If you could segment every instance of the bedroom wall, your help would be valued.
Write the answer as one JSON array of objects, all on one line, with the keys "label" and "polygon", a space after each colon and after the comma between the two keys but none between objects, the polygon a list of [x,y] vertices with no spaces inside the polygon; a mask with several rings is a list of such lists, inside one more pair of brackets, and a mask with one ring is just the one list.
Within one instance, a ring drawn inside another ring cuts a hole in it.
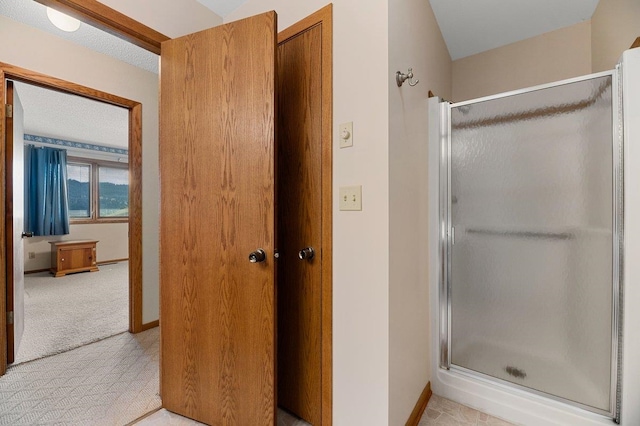
[{"label": "bedroom wall", "polygon": [[[97,247],[97,261],[101,262],[128,258],[128,223],[110,223],[106,224],[84,224],[70,225],[70,234],[62,236],[46,236],[27,238],[24,239],[24,272],[43,270],[51,267],[51,246],[48,241],[93,240],[98,240]],[[30,251],[35,253],[35,258],[30,260],[29,256]]]},{"label": "bedroom wall", "polygon": [[[143,233],[142,237],[143,253],[143,323],[147,323],[158,319],[159,313],[158,215],[159,195],[158,170],[158,76],[154,74],[75,44],[50,34],[1,16],[0,17],[0,37],[7,42],[0,43],[0,61],[59,78],[137,101],[142,103],[142,123],[143,147],[142,152]],[[108,251],[104,250],[100,255],[107,255]]]}]

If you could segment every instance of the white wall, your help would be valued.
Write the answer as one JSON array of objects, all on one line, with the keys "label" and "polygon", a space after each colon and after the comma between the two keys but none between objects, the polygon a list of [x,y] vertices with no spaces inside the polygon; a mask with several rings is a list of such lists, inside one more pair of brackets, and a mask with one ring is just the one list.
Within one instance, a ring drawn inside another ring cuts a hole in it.
[{"label": "white wall", "polygon": [[453,61],[453,102],[459,102],[476,98],[585,75],[591,73],[591,22],[587,21],[524,40]]},{"label": "white wall", "polygon": [[8,42],[0,43],[0,61],[104,91],[142,103],[143,143],[143,323],[158,320],[159,308],[158,281],[158,209],[159,201],[158,166],[158,76],[36,29],[0,16],[0,37]]},{"label": "white wall", "polygon": [[591,35],[592,51],[592,72],[606,71],[614,68],[623,51],[627,50],[640,34],[640,0],[600,0],[591,20],[592,31]]},{"label": "white wall", "polygon": [[[400,425],[406,422],[430,377],[429,326],[430,322],[428,272],[428,208],[427,140],[428,136],[426,99],[429,90],[447,99],[451,99],[451,59],[428,1],[415,0],[389,0],[389,58],[388,71],[389,107],[389,328],[389,425]],[[396,71],[406,72],[411,66],[419,84],[412,88],[406,83],[399,89],[394,78]]]},{"label": "white wall", "polygon": [[[338,186],[362,184],[363,188],[363,210],[359,212],[340,212],[334,199],[333,222],[333,269],[333,413],[335,425],[386,425],[388,421],[388,310],[389,306],[388,161],[388,23],[387,0],[335,0],[333,12],[334,33],[333,67],[334,111],[334,194],[338,193]],[[289,0],[251,0],[224,19],[228,22],[269,10],[277,10],[280,31],[326,5],[326,0],[301,1]],[[353,121],[354,147],[346,149],[338,149],[337,124]]]}]

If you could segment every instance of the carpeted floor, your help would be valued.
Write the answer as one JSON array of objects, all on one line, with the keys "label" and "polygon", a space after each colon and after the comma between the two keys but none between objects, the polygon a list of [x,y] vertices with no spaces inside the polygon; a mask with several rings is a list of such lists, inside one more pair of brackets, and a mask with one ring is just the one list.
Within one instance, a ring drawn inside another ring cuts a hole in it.
[{"label": "carpeted floor", "polygon": [[25,329],[14,365],[62,352],[124,332],[128,329],[128,261],[114,264],[102,265],[100,271],[80,273],[55,278],[49,273],[25,274]]},{"label": "carpeted floor", "polygon": [[159,327],[134,335],[127,332],[64,353],[10,367],[6,375],[0,378],[0,425],[107,425],[112,426],[125,425],[160,407],[158,361]]}]

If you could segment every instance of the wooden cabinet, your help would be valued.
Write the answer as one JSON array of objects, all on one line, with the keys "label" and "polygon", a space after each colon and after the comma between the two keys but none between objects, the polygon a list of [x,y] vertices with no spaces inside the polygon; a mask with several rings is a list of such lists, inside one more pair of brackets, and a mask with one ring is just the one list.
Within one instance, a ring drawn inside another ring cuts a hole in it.
[{"label": "wooden cabinet", "polygon": [[83,240],[81,241],[56,241],[50,242],[51,246],[51,267],[50,271],[57,277],[63,276],[69,273],[81,272],[88,271],[93,272],[99,270],[96,263],[97,256],[96,251],[97,240]]}]

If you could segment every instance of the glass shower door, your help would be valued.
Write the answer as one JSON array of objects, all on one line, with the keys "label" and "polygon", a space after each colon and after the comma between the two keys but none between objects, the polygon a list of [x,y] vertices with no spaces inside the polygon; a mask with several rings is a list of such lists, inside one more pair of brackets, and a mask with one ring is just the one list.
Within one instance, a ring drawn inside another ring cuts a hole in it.
[{"label": "glass shower door", "polygon": [[615,297],[617,290],[617,182],[615,174],[619,152],[613,140],[612,73],[565,84],[450,105],[449,171],[449,266],[450,366],[493,377],[610,416],[615,410],[615,367],[617,331]]}]

